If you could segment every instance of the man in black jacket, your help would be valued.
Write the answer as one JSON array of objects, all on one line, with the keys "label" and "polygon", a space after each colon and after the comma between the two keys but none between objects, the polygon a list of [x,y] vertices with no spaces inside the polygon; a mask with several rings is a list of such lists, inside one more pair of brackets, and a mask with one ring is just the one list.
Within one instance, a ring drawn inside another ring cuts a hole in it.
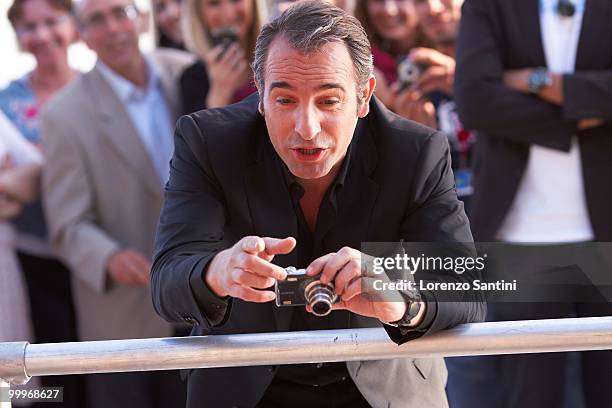
[{"label": "man in black jacket", "polygon": [[[611,36],[612,1],[604,0],[467,0],[463,7],[457,55],[455,95],[460,117],[465,126],[478,132],[474,161],[475,187],[470,217],[475,238],[479,241],[500,241],[512,243],[552,243],[563,249],[562,245],[612,240],[612,213],[609,209],[610,191],[606,186],[612,170],[612,45],[603,39]],[[544,354],[499,357],[501,380],[509,393],[505,398],[509,406],[534,407],[560,407],[564,396],[558,389],[564,381],[565,354]],[[490,308],[497,320],[609,315],[612,311],[610,303],[498,304]],[[591,406],[612,406],[612,391],[605,381],[612,375],[612,352],[594,352],[583,354],[583,379],[586,402]],[[475,385],[466,394],[481,395],[482,385]]]},{"label": "man in black jacket", "polygon": [[[362,294],[371,278],[362,270],[360,244],[367,241],[422,241],[471,242],[471,235],[461,202],[457,200],[449,158],[449,148],[444,135],[397,117],[371,98],[375,86],[369,42],[357,20],[337,8],[315,0],[292,7],[263,29],[257,44],[254,66],[259,95],[233,106],[195,113],[178,121],[171,173],[157,236],[157,247],[152,273],[152,289],[155,308],[166,320],[192,322],[196,335],[383,326],[397,344],[458,324],[483,319],[483,300],[475,295],[458,304],[438,301],[431,293],[395,292],[401,301],[375,301]],[[442,359],[399,359],[383,361],[245,367],[191,371],[189,380],[188,405],[268,407],[279,406],[446,406],[444,388],[446,373]],[[305,309],[274,307],[275,292],[267,289],[286,277],[285,266],[307,267],[308,275],[321,275],[321,282],[333,282],[341,300],[330,315],[318,318]],[[438,278],[459,281],[471,280],[475,273],[457,275],[452,272]]]}]

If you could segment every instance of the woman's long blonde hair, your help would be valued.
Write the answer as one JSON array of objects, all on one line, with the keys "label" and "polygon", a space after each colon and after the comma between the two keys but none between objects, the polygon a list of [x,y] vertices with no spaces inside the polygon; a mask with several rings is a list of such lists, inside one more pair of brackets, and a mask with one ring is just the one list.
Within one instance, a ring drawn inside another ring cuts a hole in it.
[{"label": "woman's long blonde hair", "polygon": [[[200,14],[199,9],[201,0],[184,0],[182,7],[182,17],[181,24],[186,48],[203,61],[212,46],[207,34],[208,30],[205,24],[200,18]],[[252,0],[254,13],[253,23],[247,35],[247,47],[246,51],[248,60],[251,61],[254,51],[256,40],[264,21],[265,15],[259,0]]]}]

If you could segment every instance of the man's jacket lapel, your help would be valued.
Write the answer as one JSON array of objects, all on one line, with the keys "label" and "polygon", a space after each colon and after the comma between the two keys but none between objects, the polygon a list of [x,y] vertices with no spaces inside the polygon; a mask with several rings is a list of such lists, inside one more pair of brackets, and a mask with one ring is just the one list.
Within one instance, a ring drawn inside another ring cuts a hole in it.
[{"label": "man's jacket lapel", "polygon": [[[162,192],[161,183],[151,158],[143,142],[137,132],[125,107],[95,67],[91,72],[87,74],[90,93],[97,100],[96,105],[99,110],[99,124],[106,141],[122,160],[143,180],[143,184],[157,197],[161,198]],[[117,179],[117,183],[122,182]]]}]

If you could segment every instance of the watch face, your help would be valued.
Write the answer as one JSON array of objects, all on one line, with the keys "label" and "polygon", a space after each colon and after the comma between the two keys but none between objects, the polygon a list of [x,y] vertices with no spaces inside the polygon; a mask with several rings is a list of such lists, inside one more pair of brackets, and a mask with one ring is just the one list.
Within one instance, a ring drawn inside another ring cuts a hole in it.
[{"label": "watch face", "polygon": [[550,81],[548,72],[544,69],[538,68],[531,73],[528,80],[528,84],[530,91],[535,93],[539,92],[542,87],[549,84]]}]

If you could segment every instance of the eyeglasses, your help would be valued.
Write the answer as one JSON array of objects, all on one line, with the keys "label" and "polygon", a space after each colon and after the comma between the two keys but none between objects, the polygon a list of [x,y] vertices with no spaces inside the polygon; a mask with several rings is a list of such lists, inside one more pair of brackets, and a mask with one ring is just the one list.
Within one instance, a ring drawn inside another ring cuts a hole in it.
[{"label": "eyeglasses", "polygon": [[30,36],[36,33],[39,28],[43,27],[49,30],[53,30],[69,20],[70,16],[68,14],[64,14],[56,17],[51,17],[44,20],[40,22],[24,23],[20,23],[16,25],[15,30],[18,36]]},{"label": "eyeglasses", "polygon": [[113,19],[118,22],[128,21],[133,21],[138,17],[139,13],[134,5],[128,5],[124,6],[119,6],[111,8],[108,12],[94,12],[84,20],[84,26],[91,28],[98,28],[107,25],[109,16],[112,16]]}]

